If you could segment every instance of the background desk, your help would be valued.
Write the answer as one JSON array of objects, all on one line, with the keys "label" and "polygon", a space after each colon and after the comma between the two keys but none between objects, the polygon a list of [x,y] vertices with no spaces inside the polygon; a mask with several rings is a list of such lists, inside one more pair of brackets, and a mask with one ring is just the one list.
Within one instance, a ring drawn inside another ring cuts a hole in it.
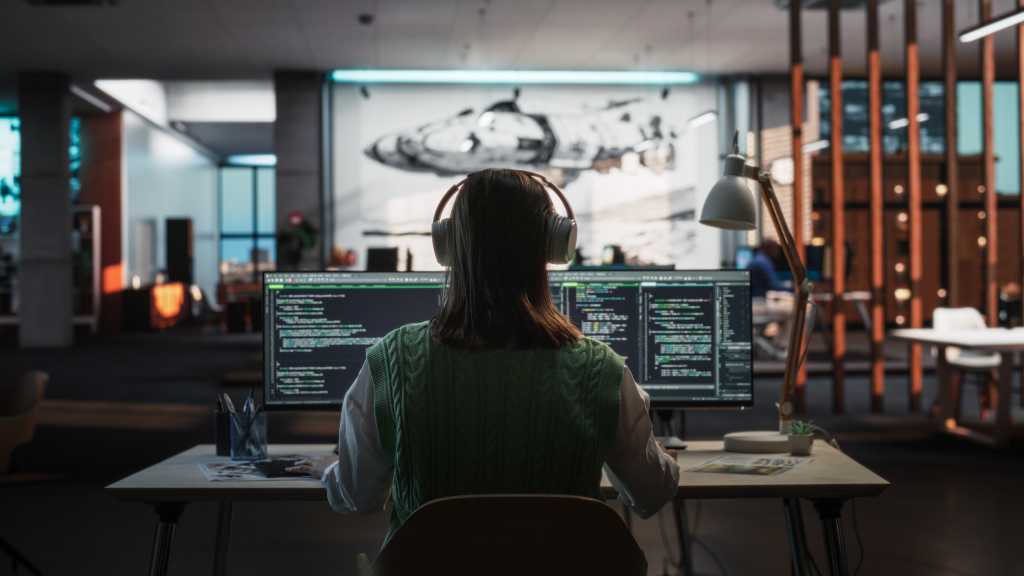
[{"label": "background desk", "polygon": [[[1005,445],[1009,440],[1012,429],[1011,401],[1013,370],[1017,353],[1024,350],[1024,329],[993,328],[977,330],[943,331],[923,328],[919,329],[901,329],[892,331],[889,337],[899,340],[935,346],[938,350],[937,359],[937,376],[939,383],[939,403],[942,430],[953,434],[997,445]],[[946,360],[945,349],[950,346],[965,349],[1001,353],[995,423],[992,436],[962,427],[956,420],[954,408],[956,400],[951,382],[951,370]]]},{"label": "background desk", "polygon": [[[889,483],[839,451],[820,441],[815,442],[813,460],[777,476],[692,473],[687,471],[723,453],[721,441],[692,441],[677,457],[681,470],[679,491],[675,503],[680,507],[685,499],[735,498],[783,498],[795,573],[809,574],[805,564],[807,556],[799,498],[811,499],[822,519],[832,574],[847,574],[846,554],[839,520],[843,504],[850,498],[878,496]],[[199,445],[110,485],[106,489],[117,498],[148,503],[154,506],[158,519],[149,574],[154,575],[166,574],[174,528],[187,503],[195,501],[219,501],[220,505],[215,552],[215,574],[226,574],[232,506],[237,501],[326,500],[325,493],[319,482],[312,480],[210,482],[205,479],[197,464],[225,459],[214,457],[214,445]],[[313,445],[271,445],[271,455],[298,454],[316,456],[330,454],[333,446],[328,444]],[[607,478],[602,478],[601,489],[604,497],[613,498],[617,495]]]}]

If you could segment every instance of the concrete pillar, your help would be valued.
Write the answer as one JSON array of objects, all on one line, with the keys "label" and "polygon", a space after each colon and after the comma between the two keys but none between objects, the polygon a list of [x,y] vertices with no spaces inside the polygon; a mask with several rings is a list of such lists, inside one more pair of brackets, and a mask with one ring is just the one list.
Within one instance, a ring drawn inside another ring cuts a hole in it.
[{"label": "concrete pillar", "polygon": [[324,102],[325,78],[323,72],[283,70],[274,72],[274,81],[276,104],[276,119],[274,125],[274,148],[277,159],[276,170],[276,225],[279,238],[289,228],[288,217],[294,211],[300,212],[319,232],[319,249],[306,254],[297,266],[288,262],[284,254],[278,253],[278,269],[317,268],[324,263],[324,239],[330,235],[325,198],[326,184],[324,158],[326,145],[324,117]]},{"label": "concrete pillar", "polygon": [[20,265],[18,276],[20,340],[21,347],[69,347],[73,340],[72,278],[70,237],[71,213],[69,161],[70,79],[64,74],[44,72],[22,72],[18,78],[18,111],[21,121],[21,180]]}]

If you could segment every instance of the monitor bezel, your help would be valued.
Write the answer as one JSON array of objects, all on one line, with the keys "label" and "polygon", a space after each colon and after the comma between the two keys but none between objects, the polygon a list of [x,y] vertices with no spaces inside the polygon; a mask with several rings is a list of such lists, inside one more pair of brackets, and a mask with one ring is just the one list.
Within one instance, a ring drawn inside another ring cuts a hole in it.
[{"label": "monitor bezel", "polygon": [[[660,409],[700,411],[709,410],[745,410],[753,407],[756,397],[756,385],[754,378],[753,322],[751,322],[750,380],[751,384],[750,400],[709,401],[703,402],[688,400],[663,400],[651,396],[651,409],[656,410]],[[746,269],[728,268],[718,269],[676,269],[672,270],[616,269],[608,271],[615,272],[633,272],[638,274],[663,272],[664,273],[692,274],[714,272],[739,272],[745,274],[748,286],[751,280],[750,271]],[[585,273],[592,272],[596,270],[549,270],[549,280],[551,272],[568,273],[578,272]],[[748,299],[748,308],[749,316],[752,321],[752,299]],[[637,382],[641,388],[650,395],[641,383]]]}]

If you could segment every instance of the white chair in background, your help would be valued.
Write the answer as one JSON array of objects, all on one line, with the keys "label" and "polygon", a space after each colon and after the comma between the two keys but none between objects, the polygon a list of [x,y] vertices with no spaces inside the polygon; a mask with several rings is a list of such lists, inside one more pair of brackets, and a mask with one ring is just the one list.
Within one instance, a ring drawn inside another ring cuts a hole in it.
[{"label": "white chair in background", "polygon": [[[956,400],[955,417],[959,420],[961,413],[962,386],[960,386],[960,374],[978,376],[977,384],[981,387],[990,386],[989,395],[997,377],[996,373],[1001,363],[1000,353],[990,352],[979,352],[952,347],[945,347],[945,359],[950,368],[955,371],[953,379]],[[977,310],[969,307],[957,308],[941,308],[934,309],[932,323],[935,330],[946,332],[987,329],[985,317]],[[985,398],[984,390],[979,392],[979,398]],[[982,402],[982,413],[988,407]]]}]

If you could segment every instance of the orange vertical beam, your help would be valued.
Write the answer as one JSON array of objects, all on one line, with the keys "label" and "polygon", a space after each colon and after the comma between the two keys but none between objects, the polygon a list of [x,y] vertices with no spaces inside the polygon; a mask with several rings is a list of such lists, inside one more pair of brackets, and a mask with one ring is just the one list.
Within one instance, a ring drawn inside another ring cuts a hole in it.
[{"label": "orange vertical beam", "polygon": [[829,49],[830,53],[829,72],[831,108],[831,191],[832,304],[831,308],[832,338],[833,393],[832,403],[833,413],[844,412],[845,383],[846,324],[844,295],[845,289],[845,198],[843,164],[842,131],[843,112],[841,91],[842,67],[839,18],[840,10],[840,0],[830,0],[828,11],[829,25]]},{"label": "orange vertical beam", "polygon": [[[1024,286],[1024,28],[1017,26],[1018,89],[1019,103],[1018,111],[1019,128],[1019,164],[1020,168],[1019,221],[1018,225],[1020,253],[1021,257],[1020,266],[1020,278],[1021,286]],[[1018,6],[1024,9],[1024,0],[1018,0]],[[1024,393],[1021,400],[1024,404]]]},{"label": "orange vertical beam", "polygon": [[947,193],[946,198],[946,207],[947,219],[945,223],[947,234],[947,249],[946,276],[947,304],[952,307],[960,306],[959,275],[959,208],[960,202],[959,188],[957,116],[956,102],[957,90],[956,48],[957,38],[955,27],[955,0],[944,0],[943,13],[943,44],[942,53],[944,73],[945,101],[945,134],[946,145],[945,156]]},{"label": "orange vertical beam", "polygon": [[884,201],[882,185],[882,147],[881,108],[882,104],[881,83],[881,68],[878,26],[878,0],[868,0],[866,5],[867,15],[867,47],[869,115],[869,203],[871,262],[871,384],[870,395],[872,412],[882,412],[884,403],[885,379],[884,342],[885,330],[885,311],[886,295],[884,291],[885,272],[884,219]]},{"label": "orange vertical beam", "polygon": [[[910,304],[910,324],[912,328],[921,328],[923,320],[921,289],[923,250],[922,241],[922,201],[920,153],[919,100],[919,59],[917,37],[917,0],[904,0],[906,55],[906,107],[908,123],[907,130],[907,175],[910,248],[909,258],[911,299]],[[909,361],[910,407],[912,411],[919,411],[921,404],[922,380],[922,348],[920,344],[911,344]]]},{"label": "orange vertical beam", "polygon": [[[983,133],[983,174],[984,198],[986,217],[985,276],[985,303],[987,323],[992,327],[998,324],[998,298],[997,267],[998,257],[997,234],[998,229],[997,198],[995,183],[995,168],[993,118],[995,68],[994,35],[989,35],[981,40],[982,95]],[[979,21],[984,22],[991,20],[991,0],[979,0]]]},{"label": "orange vertical beam", "polygon": [[[802,59],[801,2],[794,1],[790,3],[790,55],[791,59],[790,74],[792,153],[794,173],[793,186],[793,208],[792,231],[797,250],[801,260],[805,261],[804,217],[804,160],[802,136],[802,130],[804,99],[804,73]],[[801,363],[797,376],[793,396],[794,409],[798,413],[806,412],[805,395],[807,373],[805,365]]]}]

